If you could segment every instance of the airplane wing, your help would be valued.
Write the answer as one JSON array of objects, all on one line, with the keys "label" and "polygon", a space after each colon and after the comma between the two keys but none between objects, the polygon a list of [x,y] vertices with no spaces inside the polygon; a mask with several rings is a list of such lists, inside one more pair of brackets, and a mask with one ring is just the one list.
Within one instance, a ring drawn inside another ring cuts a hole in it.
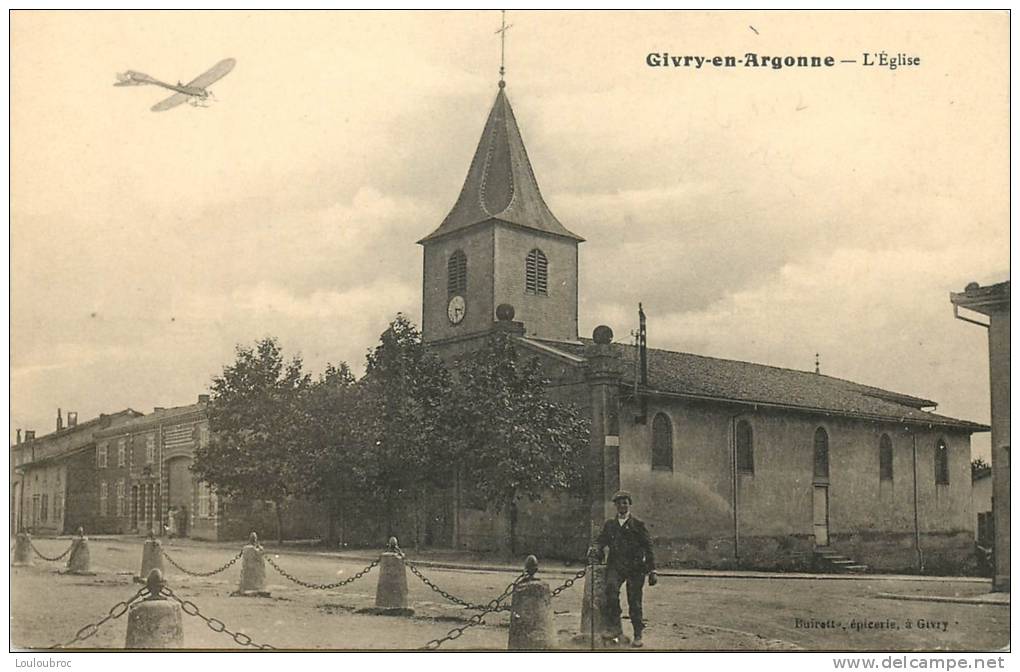
[{"label": "airplane wing", "polygon": [[191,96],[178,92],[156,104],[151,109],[154,113],[171,109],[187,101]]},{"label": "airplane wing", "polygon": [[236,60],[232,58],[228,58],[221,61],[204,73],[200,75],[186,85],[192,87],[205,88],[228,74],[235,66]]}]

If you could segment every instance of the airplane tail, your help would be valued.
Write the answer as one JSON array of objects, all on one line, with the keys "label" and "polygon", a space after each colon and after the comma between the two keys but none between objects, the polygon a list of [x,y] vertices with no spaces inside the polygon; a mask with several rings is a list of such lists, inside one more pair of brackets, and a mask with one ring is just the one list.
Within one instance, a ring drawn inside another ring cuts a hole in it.
[{"label": "airplane tail", "polygon": [[118,81],[114,83],[114,86],[134,86],[152,83],[153,78],[143,73],[130,70],[122,73],[116,73],[116,77]]}]

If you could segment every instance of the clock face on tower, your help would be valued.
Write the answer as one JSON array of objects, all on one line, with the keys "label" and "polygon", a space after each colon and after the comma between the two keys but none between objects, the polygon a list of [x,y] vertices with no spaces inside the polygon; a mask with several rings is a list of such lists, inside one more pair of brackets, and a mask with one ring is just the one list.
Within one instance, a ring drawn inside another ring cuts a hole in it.
[{"label": "clock face on tower", "polygon": [[448,306],[448,318],[451,323],[455,325],[460,323],[463,319],[465,315],[466,307],[465,301],[463,297],[455,294],[450,300]]}]

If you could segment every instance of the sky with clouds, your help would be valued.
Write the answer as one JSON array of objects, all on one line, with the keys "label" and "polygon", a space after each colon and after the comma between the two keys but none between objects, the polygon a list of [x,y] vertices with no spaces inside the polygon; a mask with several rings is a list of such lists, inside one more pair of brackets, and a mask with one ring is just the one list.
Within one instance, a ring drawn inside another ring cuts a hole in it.
[{"label": "sky with clouds", "polygon": [[[398,311],[421,321],[421,238],[438,225],[455,201],[497,89],[499,12],[274,13],[240,12],[14,12],[11,29],[11,428],[52,431],[57,407],[78,411],[81,420],[127,407],[139,410],[190,403],[233,357],[234,347],[273,334],[314,373],[342,359],[361,369],[365,354]],[[564,225],[581,236],[580,321],[582,335],[604,322],[622,338],[635,327],[638,300],[648,312],[650,346],[811,370],[818,351],[824,373],[939,401],[939,412],[979,422],[989,420],[987,340],[983,329],[953,319],[948,292],[1009,278],[1008,14],[999,13],[510,12],[507,48],[507,90],[546,201]],[[920,66],[894,69],[848,64],[819,69],[653,68],[645,65],[648,52],[710,55],[819,55],[851,60],[879,50],[921,57]],[[167,81],[189,80],[228,55],[238,67],[212,88],[219,101],[207,109],[148,110],[167,93],[153,87],[113,88],[114,73],[132,68]],[[988,454],[986,435],[974,438],[976,454]]]}]

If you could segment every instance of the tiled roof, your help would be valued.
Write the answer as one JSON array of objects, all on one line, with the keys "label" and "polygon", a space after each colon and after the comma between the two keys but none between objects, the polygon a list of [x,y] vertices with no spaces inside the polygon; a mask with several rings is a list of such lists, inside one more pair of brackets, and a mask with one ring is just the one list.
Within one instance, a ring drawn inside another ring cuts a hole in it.
[{"label": "tiled roof", "polygon": [[552,213],[543,198],[526,152],[520,132],[504,88],[501,87],[489,115],[460,195],[453,208],[438,228],[418,243],[422,243],[489,220],[495,220],[580,241],[584,239],[565,228]]},{"label": "tiled roof", "polygon": [[166,423],[175,420],[188,420],[187,416],[197,415],[205,412],[206,404],[202,402],[184,406],[159,409],[150,414],[135,418],[112,428],[97,432],[97,436],[104,437],[147,430],[161,423]]},{"label": "tiled roof", "polygon": [[[650,348],[648,352],[648,389],[670,394],[809,410],[846,416],[947,426],[974,431],[989,431],[987,426],[922,410],[935,404],[931,401],[816,373]],[[613,347],[625,364],[624,383],[633,386],[636,349],[633,345],[614,343]],[[583,354],[584,345],[555,344],[558,348],[574,354]]]},{"label": "tiled roof", "polygon": [[955,305],[986,314],[1008,308],[1010,304],[1010,280],[982,287],[976,283],[969,283],[963,293],[950,293],[950,300]]}]

